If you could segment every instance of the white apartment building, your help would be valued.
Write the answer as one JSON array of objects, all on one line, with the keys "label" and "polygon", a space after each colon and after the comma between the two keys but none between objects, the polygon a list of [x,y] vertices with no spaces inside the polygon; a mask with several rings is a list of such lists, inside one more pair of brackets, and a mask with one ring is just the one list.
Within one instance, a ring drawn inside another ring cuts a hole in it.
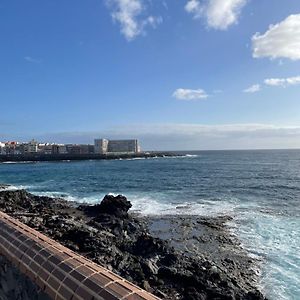
[{"label": "white apartment building", "polygon": [[108,145],[109,141],[106,139],[95,139],[94,144],[94,152],[97,154],[104,154],[108,152]]},{"label": "white apartment building", "polygon": [[24,148],[24,152],[27,153],[37,153],[38,151],[38,142],[33,139],[34,140],[32,140],[28,143],[23,146],[25,146]]},{"label": "white apartment building", "polygon": [[0,155],[2,155],[6,154],[6,152],[5,143],[0,142]]},{"label": "white apartment building", "polygon": [[94,150],[96,154],[117,153],[136,153],[140,152],[140,148],[138,142],[139,141],[135,139],[125,140],[115,140],[99,139],[95,139]]}]

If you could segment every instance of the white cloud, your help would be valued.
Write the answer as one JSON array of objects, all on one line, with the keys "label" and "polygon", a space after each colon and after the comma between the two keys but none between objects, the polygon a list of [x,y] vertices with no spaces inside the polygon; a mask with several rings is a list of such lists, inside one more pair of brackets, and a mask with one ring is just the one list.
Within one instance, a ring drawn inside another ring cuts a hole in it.
[{"label": "white cloud", "polygon": [[189,13],[193,14],[195,18],[197,18],[201,17],[203,12],[204,8],[205,7],[201,6],[200,1],[196,0],[189,0],[185,6],[185,10]]},{"label": "white cloud", "polygon": [[41,60],[39,59],[33,58],[29,56],[27,56],[23,58],[28,62],[33,63],[41,63]]},{"label": "white cloud", "polygon": [[297,77],[292,77],[286,78],[286,81],[288,85],[296,85],[300,84],[300,76],[295,76]]},{"label": "white cloud", "polygon": [[273,78],[269,78],[271,79],[265,79],[265,81],[264,81],[266,85],[273,86],[284,86],[285,82],[285,79]]},{"label": "white cloud", "polygon": [[145,13],[146,9],[144,2],[144,0],[107,0],[107,4],[112,10],[111,14],[114,21],[120,23],[121,28],[121,32],[125,37],[129,41],[144,33],[144,28],[149,25],[154,28],[163,21],[161,17],[155,17],[151,15],[147,16],[142,15]]},{"label": "white cloud", "polygon": [[264,57],[268,57],[272,59],[279,58],[287,58],[293,60],[300,60],[300,14],[295,15],[291,15],[281,22],[277,24],[270,26],[268,30],[263,34],[257,33],[252,37],[253,57],[257,58]]},{"label": "white cloud", "polygon": [[179,100],[197,100],[204,99],[208,98],[208,94],[202,89],[185,89],[180,88],[176,90],[175,90],[172,96]]},{"label": "white cloud", "polygon": [[294,85],[300,85],[300,76],[294,76],[296,77],[280,78],[273,78],[265,79],[265,84],[271,86],[277,86],[286,87]]},{"label": "white cloud", "polygon": [[242,9],[246,4],[248,0],[207,0],[202,5],[199,0],[189,0],[185,6],[185,10],[190,13],[195,17],[193,18],[198,18],[202,17],[206,18],[207,25],[212,28],[222,30],[226,30],[229,26],[237,23],[240,14]]},{"label": "white cloud", "polygon": [[253,85],[243,91],[246,93],[255,93],[261,90],[261,88],[259,84],[255,84]]}]

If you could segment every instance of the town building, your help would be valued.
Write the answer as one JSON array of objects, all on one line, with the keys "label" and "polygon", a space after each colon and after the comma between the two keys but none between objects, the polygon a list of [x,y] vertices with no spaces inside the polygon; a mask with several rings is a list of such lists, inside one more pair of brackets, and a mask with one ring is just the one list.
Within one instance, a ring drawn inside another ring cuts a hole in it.
[{"label": "town building", "polygon": [[106,139],[95,139],[94,144],[94,152],[97,154],[104,154],[108,152],[108,142],[110,142]]},{"label": "town building", "polygon": [[74,144],[67,144],[66,147],[67,153],[70,154],[80,154],[81,150],[80,149],[80,145]]},{"label": "town building", "polygon": [[68,152],[67,153],[67,149],[66,145],[62,144],[59,144],[58,147],[58,154],[67,154]]},{"label": "town building", "polygon": [[37,153],[38,151],[38,142],[33,139],[33,141],[32,139],[29,143],[25,144],[24,145],[24,153]]},{"label": "town building", "polygon": [[0,143],[0,154],[5,155],[13,155],[20,154],[21,152],[21,146],[18,142],[12,141],[8,141],[10,142]]},{"label": "town building", "polygon": [[140,152],[140,148],[137,139],[123,140],[115,140],[99,139],[95,139],[94,148],[96,154],[118,153],[136,153]]},{"label": "town building", "polygon": [[0,142],[0,155],[5,155],[6,153],[5,143]]},{"label": "town building", "polygon": [[54,154],[53,153],[53,145],[51,144],[46,144],[43,148],[43,149],[42,153],[48,155]]},{"label": "town building", "polygon": [[94,145],[86,144],[68,144],[44,143],[40,143],[33,139],[29,143],[9,142],[0,142],[0,155],[29,155],[33,154],[42,155],[56,155],[63,154],[78,155],[101,154],[122,154],[124,153],[129,154],[140,153],[140,147],[137,139],[120,140],[96,139],[95,138]]}]

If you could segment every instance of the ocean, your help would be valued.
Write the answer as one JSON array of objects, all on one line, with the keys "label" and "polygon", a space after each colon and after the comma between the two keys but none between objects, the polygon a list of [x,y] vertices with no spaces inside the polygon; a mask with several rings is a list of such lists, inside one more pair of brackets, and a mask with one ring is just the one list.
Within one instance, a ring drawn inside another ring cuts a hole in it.
[{"label": "ocean", "polygon": [[24,188],[35,194],[63,197],[67,199],[90,203],[98,203],[107,193],[123,194],[132,202],[134,211],[147,215],[181,214],[213,216],[220,215],[230,215],[235,218],[228,225],[233,234],[237,235],[250,254],[261,261],[261,274],[260,285],[263,292],[271,299],[300,299],[300,150],[260,150],[254,151],[191,151],[180,157],[99,161],[16,163],[0,163],[0,183],[12,184],[14,188]]}]

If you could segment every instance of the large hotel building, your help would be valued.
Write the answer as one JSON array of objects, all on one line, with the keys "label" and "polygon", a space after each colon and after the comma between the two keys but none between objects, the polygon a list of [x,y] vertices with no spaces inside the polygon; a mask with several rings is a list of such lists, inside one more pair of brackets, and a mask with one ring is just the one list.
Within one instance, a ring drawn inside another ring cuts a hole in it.
[{"label": "large hotel building", "polygon": [[138,142],[139,141],[135,139],[127,140],[117,140],[99,139],[95,139],[94,148],[95,153],[97,154],[118,153],[136,153],[140,152],[140,148]]}]

